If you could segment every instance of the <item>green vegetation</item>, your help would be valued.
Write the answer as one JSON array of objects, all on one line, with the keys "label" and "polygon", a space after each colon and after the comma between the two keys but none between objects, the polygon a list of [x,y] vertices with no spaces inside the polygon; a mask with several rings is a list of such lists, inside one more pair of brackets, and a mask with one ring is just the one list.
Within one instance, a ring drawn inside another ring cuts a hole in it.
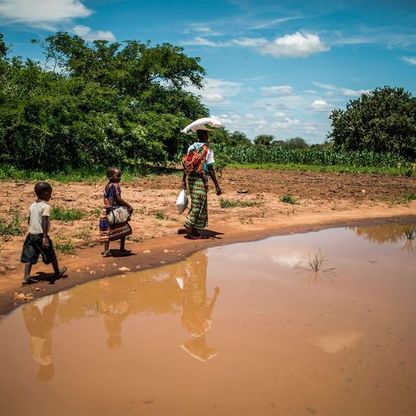
[{"label": "green vegetation", "polygon": [[68,222],[78,220],[84,218],[87,214],[86,212],[78,209],[69,208],[69,209],[64,208],[60,207],[52,207],[51,212],[51,217],[50,215],[51,220],[55,220]]},{"label": "green vegetation", "polygon": [[408,193],[396,198],[393,202],[393,203],[400,204],[406,204],[415,200],[416,200],[416,193]]},{"label": "green vegetation", "polygon": [[[189,87],[202,88],[205,71],[199,59],[185,55],[182,48],[169,44],[153,45],[132,40],[121,43],[98,40],[91,43],[62,31],[46,38],[43,44],[46,62],[38,62],[11,55],[1,33],[0,36],[0,180],[55,180],[60,182],[97,181],[103,180],[108,165],[119,165],[123,170],[123,181],[131,181],[141,176],[161,172],[178,163],[191,138],[178,132],[193,119],[210,115],[209,111],[200,101],[199,97],[189,92]],[[384,87],[376,89],[348,103],[345,110],[334,110],[331,114],[332,127],[326,143],[310,145],[300,136],[282,140],[270,134],[259,134],[252,142],[243,132],[220,129],[211,132],[210,139],[215,152],[219,174],[228,164],[248,167],[305,170],[309,171],[398,174],[409,176],[415,175],[416,145],[416,98],[401,88]]]},{"label": "green vegetation", "polygon": [[366,151],[337,151],[331,148],[325,149],[317,149],[313,148],[303,149],[288,149],[280,147],[252,146],[236,146],[232,147],[217,145],[214,148],[218,153],[227,155],[232,162],[242,164],[266,164],[316,166],[341,166],[358,168],[363,167],[390,168],[409,168],[409,163],[402,157],[387,153],[383,154]]},{"label": "green vegetation", "polygon": [[282,196],[281,196],[279,200],[284,203],[293,204],[298,204],[298,202],[296,198],[291,195],[286,194]]},{"label": "green vegetation", "polygon": [[256,201],[235,200],[220,198],[219,203],[221,208],[228,208],[243,207],[241,208],[248,207],[257,206],[261,204],[260,202]]},{"label": "green vegetation", "polygon": [[164,220],[168,218],[165,215],[162,211],[156,211],[155,215],[156,219],[160,220]]},{"label": "green vegetation", "polygon": [[404,198],[404,200],[408,202],[416,200],[416,193],[407,193],[409,194],[405,194],[403,198]]},{"label": "green vegetation", "polygon": [[79,37],[60,32],[47,38],[44,44],[46,62],[41,63],[8,56],[8,49],[0,33],[0,165],[24,169],[41,170],[46,172],[70,171],[76,169],[110,165],[139,166],[145,163],[164,164],[189,145],[189,138],[178,133],[180,129],[194,119],[208,115],[208,111],[200,102],[198,98],[187,90],[187,86],[201,87],[205,71],[199,64],[199,59],[186,56],[181,48],[168,44],[152,46],[148,43],[129,41],[121,43],[98,40],[89,43]]},{"label": "green vegetation", "polygon": [[59,241],[55,243],[54,242],[54,246],[56,250],[56,251],[60,252],[64,254],[75,254],[75,247],[73,243],[69,241]]},{"label": "green vegetation", "polygon": [[352,151],[372,151],[380,154],[387,153],[398,155],[413,161],[416,157],[416,98],[402,88],[385,87],[376,89],[368,93],[362,94],[360,98],[350,101],[344,110],[337,109],[332,111],[330,118],[332,122],[332,130],[329,135],[336,149]]},{"label": "green vegetation", "polygon": [[9,213],[11,217],[9,221],[5,221],[1,219],[0,220],[0,236],[17,236],[22,234],[22,230],[21,225],[19,214],[15,211],[10,209]]}]

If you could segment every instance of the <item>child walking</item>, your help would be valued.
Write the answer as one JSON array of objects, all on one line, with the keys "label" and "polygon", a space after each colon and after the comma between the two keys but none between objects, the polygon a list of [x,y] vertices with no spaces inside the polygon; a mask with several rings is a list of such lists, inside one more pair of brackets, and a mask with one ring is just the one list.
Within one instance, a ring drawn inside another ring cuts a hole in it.
[{"label": "child walking", "polygon": [[32,265],[37,263],[40,254],[45,264],[52,264],[54,272],[54,276],[50,281],[52,284],[57,279],[64,276],[66,271],[66,267],[60,269],[53,246],[48,234],[50,225],[50,206],[47,202],[50,200],[52,193],[52,188],[50,184],[45,182],[38,182],[34,188],[37,199],[29,208],[29,212],[28,225],[29,225],[28,234],[25,240],[22,251],[21,262],[25,263],[25,270],[22,285],[32,284],[38,281],[30,277]]},{"label": "child walking", "polygon": [[132,215],[133,209],[130,204],[125,201],[121,196],[121,188],[120,183],[122,174],[121,170],[115,167],[111,167],[107,171],[108,182],[104,190],[103,199],[104,197],[104,206],[101,214],[99,223],[100,235],[100,241],[104,246],[103,257],[110,257],[112,254],[110,250],[110,241],[120,240],[120,253],[125,255],[130,253],[130,250],[126,250],[125,245],[126,237],[132,234],[132,230],[129,223],[129,219],[124,222],[110,225],[108,221],[108,214],[110,210],[118,206],[123,206],[127,208],[129,214]]}]

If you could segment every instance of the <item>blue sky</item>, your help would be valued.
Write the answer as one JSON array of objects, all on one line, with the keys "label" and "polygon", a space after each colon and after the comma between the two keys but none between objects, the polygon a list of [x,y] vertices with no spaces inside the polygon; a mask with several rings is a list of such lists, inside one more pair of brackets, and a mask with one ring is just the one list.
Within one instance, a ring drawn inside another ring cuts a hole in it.
[{"label": "blue sky", "polygon": [[39,46],[29,43],[32,38],[42,39],[57,30],[64,30],[89,40],[100,39],[121,41],[131,39],[156,43],[167,42],[182,46],[188,55],[201,57],[201,63],[207,73],[204,90],[198,92],[214,117],[219,118],[230,131],[241,130],[251,138],[259,134],[272,134],[281,140],[300,135],[309,143],[323,142],[330,128],[329,114],[335,108],[341,108],[364,92],[387,85],[403,87],[416,96],[416,1],[352,0],[347,1],[311,0],[307,1],[219,0],[204,1],[62,0],[0,0],[0,29],[15,54],[42,60]]}]

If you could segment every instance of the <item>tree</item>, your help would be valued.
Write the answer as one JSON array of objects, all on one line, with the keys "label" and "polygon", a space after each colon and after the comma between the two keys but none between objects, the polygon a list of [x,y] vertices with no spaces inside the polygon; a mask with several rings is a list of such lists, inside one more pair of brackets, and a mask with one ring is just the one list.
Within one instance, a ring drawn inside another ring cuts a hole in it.
[{"label": "tree", "polygon": [[198,98],[185,89],[186,85],[200,86],[204,70],[199,64],[199,59],[187,57],[180,48],[167,44],[153,46],[129,40],[124,45],[102,41],[89,43],[76,36],[71,36],[66,33],[59,33],[46,39],[47,69],[37,62],[7,57],[7,47],[0,35],[0,137],[0,162],[23,168],[38,168],[51,171],[95,165],[134,165],[145,162],[163,163],[172,159],[187,143],[187,138],[178,132],[193,119],[209,115],[207,108],[202,105]]},{"label": "tree", "polygon": [[416,98],[402,88],[385,87],[376,89],[369,93],[362,94],[361,97],[348,103],[345,110],[337,109],[332,111],[330,118],[332,122],[332,130],[328,136],[334,144],[335,148],[346,150],[366,150],[380,153],[389,152],[414,160],[416,156]]},{"label": "tree", "polygon": [[275,138],[273,135],[269,135],[263,134],[262,135],[258,135],[254,140],[254,144],[257,146],[263,146],[270,147]]},{"label": "tree", "polygon": [[304,139],[300,137],[296,137],[288,139],[287,139],[285,143],[285,147],[289,149],[303,149],[308,148],[308,145]]}]

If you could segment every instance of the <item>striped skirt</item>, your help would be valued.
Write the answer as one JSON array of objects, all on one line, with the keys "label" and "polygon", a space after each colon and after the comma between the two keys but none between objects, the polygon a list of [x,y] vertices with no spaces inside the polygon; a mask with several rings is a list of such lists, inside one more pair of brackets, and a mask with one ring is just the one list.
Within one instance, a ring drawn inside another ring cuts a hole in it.
[{"label": "striped skirt", "polygon": [[188,214],[187,218],[184,224],[186,228],[205,228],[208,224],[207,194],[208,188],[200,175],[194,175],[190,174],[187,178],[188,190],[190,194],[191,198],[191,207]]},{"label": "striped skirt", "polygon": [[103,243],[120,239],[127,236],[132,234],[132,230],[128,222],[121,223],[119,224],[109,225],[107,219],[107,215],[105,207],[101,214],[99,223],[100,239],[100,243]]}]

